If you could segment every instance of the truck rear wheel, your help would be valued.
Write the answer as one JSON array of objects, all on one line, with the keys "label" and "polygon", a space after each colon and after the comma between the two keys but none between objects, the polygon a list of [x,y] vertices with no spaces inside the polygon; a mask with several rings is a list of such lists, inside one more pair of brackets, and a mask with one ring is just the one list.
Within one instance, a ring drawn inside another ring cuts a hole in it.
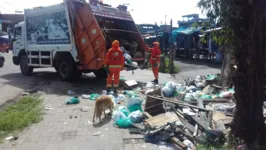
[{"label": "truck rear wheel", "polygon": [[28,58],[26,55],[22,55],[20,58],[20,69],[22,74],[28,76],[30,76],[33,72],[33,67],[29,66],[28,63],[29,63]]},{"label": "truck rear wheel", "polygon": [[75,64],[73,60],[67,59],[68,60],[63,60],[59,61],[58,68],[58,72],[62,80],[65,81],[69,82],[74,80],[76,76],[76,72],[77,70]]},{"label": "truck rear wheel", "polygon": [[97,70],[93,72],[97,79],[106,79],[107,77],[107,73],[103,68],[98,70]]}]

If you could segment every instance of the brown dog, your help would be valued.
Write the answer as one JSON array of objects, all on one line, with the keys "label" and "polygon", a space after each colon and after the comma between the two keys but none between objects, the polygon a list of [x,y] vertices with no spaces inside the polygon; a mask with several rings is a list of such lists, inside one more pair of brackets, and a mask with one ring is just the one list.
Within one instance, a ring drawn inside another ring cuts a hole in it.
[{"label": "brown dog", "polygon": [[93,122],[95,122],[95,115],[97,119],[98,117],[100,122],[101,122],[101,117],[103,111],[104,115],[105,116],[106,116],[105,111],[106,109],[110,109],[111,113],[112,113],[113,108],[114,110],[114,104],[111,98],[111,97],[103,95],[103,96],[98,97],[96,100],[94,109]]}]

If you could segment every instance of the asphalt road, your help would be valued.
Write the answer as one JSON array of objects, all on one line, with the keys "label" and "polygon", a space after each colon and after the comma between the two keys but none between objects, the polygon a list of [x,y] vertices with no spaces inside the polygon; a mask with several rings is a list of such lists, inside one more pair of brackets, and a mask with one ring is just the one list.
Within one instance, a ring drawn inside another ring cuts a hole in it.
[{"label": "asphalt road", "polygon": [[[11,100],[25,90],[35,88],[36,90],[40,90],[46,93],[58,94],[60,95],[65,94],[70,89],[76,92],[83,93],[95,90],[103,90],[105,87],[105,81],[100,81],[96,80],[93,74],[89,74],[83,75],[82,79],[74,83],[68,83],[61,81],[59,77],[53,68],[35,69],[33,76],[23,76],[20,72],[19,66],[15,66],[12,61],[12,52],[4,55],[6,60],[4,67],[0,68],[0,106],[8,100]],[[164,74],[160,74],[160,83],[162,83],[170,80],[172,81],[181,82],[186,77],[193,78],[197,75],[202,75],[216,73],[220,73],[221,66],[208,62],[191,60],[187,61],[187,60],[180,58],[176,58],[178,59],[174,62],[179,65],[180,71],[178,74],[174,75]],[[134,80],[142,82],[148,82],[153,80],[153,75],[151,70],[136,70],[133,75],[131,71],[123,71],[121,74],[125,79],[130,80]]]}]

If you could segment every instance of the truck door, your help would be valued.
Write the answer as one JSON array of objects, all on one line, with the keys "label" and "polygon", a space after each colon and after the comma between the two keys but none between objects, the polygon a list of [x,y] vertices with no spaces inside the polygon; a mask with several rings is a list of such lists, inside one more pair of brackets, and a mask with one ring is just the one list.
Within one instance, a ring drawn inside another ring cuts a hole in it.
[{"label": "truck door", "polygon": [[19,51],[23,49],[24,49],[24,37],[22,26],[17,26],[16,28],[15,26],[14,35],[13,50],[13,54],[14,56],[18,56]]}]

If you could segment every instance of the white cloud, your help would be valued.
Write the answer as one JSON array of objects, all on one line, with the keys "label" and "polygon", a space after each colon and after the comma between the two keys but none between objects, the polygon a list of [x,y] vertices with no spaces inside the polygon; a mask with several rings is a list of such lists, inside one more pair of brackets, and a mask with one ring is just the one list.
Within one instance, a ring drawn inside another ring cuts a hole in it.
[{"label": "white cloud", "polygon": [[[201,12],[199,8],[197,8],[197,2],[200,0],[161,0],[163,1],[153,0],[104,0],[105,3],[108,3],[115,7],[121,4],[126,3],[124,4],[129,4],[128,9],[129,7],[129,10],[133,9],[133,11],[131,11],[131,14],[134,19],[136,23],[152,23],[157,22],[159,25],[161,21],[162,22],[164,23],[165,19],[165,15],[167,15],[167,24],[169,24],[171,17],[173,20],[173,25],[177,27],[177,20],[181,20],[183,15],[195,13],[199,13],[200,14]],[[25,8],[29,8],[41,6],[46,6],[54,4],[63,2],[63,0],[0,0],[0,11],[3,13],[14,13],[16,9],[17,10],[22,10]]]}]

